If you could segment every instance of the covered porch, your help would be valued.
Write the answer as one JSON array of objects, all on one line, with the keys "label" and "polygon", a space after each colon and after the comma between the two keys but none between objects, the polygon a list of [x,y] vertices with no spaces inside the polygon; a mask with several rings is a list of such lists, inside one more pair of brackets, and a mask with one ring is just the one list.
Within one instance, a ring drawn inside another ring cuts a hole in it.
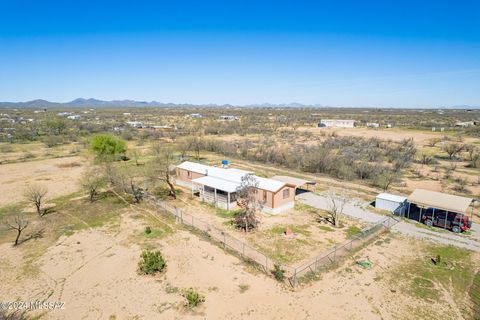
[{"label": "covered porch", "polygon": [[207,202],[216,206],[223,209],[230,210],[235,209],[237,205],[236,201],[237,197],[236,191],[238,187],[236,183],[213,177],[209,176],[202,177],[192,180],[192,196],[197,196],[203,201]]}]

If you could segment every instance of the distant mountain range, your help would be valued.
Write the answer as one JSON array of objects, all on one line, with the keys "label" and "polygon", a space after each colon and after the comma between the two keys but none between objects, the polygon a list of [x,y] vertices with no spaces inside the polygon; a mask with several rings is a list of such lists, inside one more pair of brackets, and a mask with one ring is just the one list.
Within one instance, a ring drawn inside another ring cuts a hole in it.
[{"label": "distant mountain range", "polygon": [[[108,101],[95,99],[91,98],[87,99],[83,98],[78,98],[69,102],[59,103],[40,99],[24,102],[0,102],[0,108],[85,108],[126,107],[130,107],[134,108],[139,107],[184,107],[199,108],[214,107],[231,108],[242,107],[253,108],[257,107],[264,108],[317,108],[328,107],[318,104],[303,104],[299,103],[275,104],[268,103],[258,104],[253,104],[240,106],[236,106],[228,104],[221,105],[215,104],[185,104],[165,103],[154,101],[119,100],[114,100]],[[457,106],[445,107],[435,107],[435,109],[480,109],[480,106],[456,105]]]}]

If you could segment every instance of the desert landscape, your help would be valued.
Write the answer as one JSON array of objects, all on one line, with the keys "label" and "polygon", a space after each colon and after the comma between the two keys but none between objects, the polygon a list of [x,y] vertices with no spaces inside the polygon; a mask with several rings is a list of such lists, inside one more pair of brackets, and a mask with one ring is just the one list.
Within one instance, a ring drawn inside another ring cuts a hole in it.
[{"label": "desert landscape", "polygon": [[[335,172],[316,172],[294,165],[296,160],[277,162],[277,151],[287,152],[296,146],[288,140],[312,149],[318,144],[330,145],[335,139],[377,139],[380,144],[401,144],[408,140],[414,148],[411,160],[398,171],[387,187],[389,193],[404,194],[420,188],[466,195],[478,194],[478,169],[472,168],[468,146],[449,160],[443,145],[454,143],[476,147],[480,140],[475,136],[458,130],[440,134],[399,128],[394,130],[358,128],[336,130],[310,127],[301,119],[302,126],[293,129],[287,125],[272,131],[276,142],[266,150],[265,139],[273,139],[257,132],[255,123],[249,130],[248,109],[242,119],[242,134],[231,132],[225,141],[216,133],[203,133],[202,141],[198,140],[185,125],[198,126],[198,121],[161,109],[162,118],[171,123],[182,121],[184,126],[169,132],[119,125],[123,130],[114,137],[125,144],[119,158],[103,158],[94,148],[95,134],[69,141],[58,134],[58,144],[51,146],[42,142],[14,141],[1,143],[2,152],[0,207],[3,224],[0,234],[2,271],[0,300],[62,302],[62,308],[6,311],[5,315],[36,319],[142,319],[165,318],[262,319],[345,319],[397,319],[441,317],[451,319],[474,319],[478,304],[479,239],[475,225],[479,220],[477,209],[472,216],[474,227],[467,233],[459,235],[405,219],[394,227],[377,229],[357,246],[348,251],[339,251],[333,261],[318,269],[292,278],[295,271],[331,250],[363,238],[362,233],[374,226],[373,219],[389,217],[389,212],[377,209],[369,203],[386,187],[371,178],[345,178]],[[224,210],[194,197],[189,188],[176,184],[174,198],[168,183],[175,175],[171,167],[186,159],[214,165],[226,157],[230,158],[230,167],[252,171],[259,177],[290,176],[309,181],[310,185],[297,196],[294,207],[279,214],[256,213],[257,226],[249,233],[234,223],[237,211]],[[306,195],[328,200],[328,192],[345,193],[349,204],[342,214],[340,227],[331,224],[329,207],[322,208]],[[153,275],[139,273],[139,260],[143,252],[160,251],[166,267]],[[268,260],[266,265],[218,240],[213,229],[235,239]],[[158,207],[135,190],[143,190],[166,206],[182,211],[185,219],[194,218],[194,223],[180,222],[171,210]],[[29,223],[22,232],[17,245],[11,245],[17,232],[10,227],[19,216]],[[29,194],[33,187],[43,191],[40,214],[36,209]],[[216,152],[216,142],[237,144],[237,154]],[[198,294],[199,305],[189,306],[184,293],[191,288]],[[105,122],[118,111],[100,110]],[[425,150],[429,150],[432,160],[423,164]],[[389,170],[380,153],[374,159]],[[286,143],[283,148],[271,148],[282,141]],[[466,179],[462,189],[456,187],[461,179]],[[242,145],[249,146],[248,154],[242,153]],[[262,152],[273,152],[265,161]],[[364,215],[355,217],[355,209]]]}]

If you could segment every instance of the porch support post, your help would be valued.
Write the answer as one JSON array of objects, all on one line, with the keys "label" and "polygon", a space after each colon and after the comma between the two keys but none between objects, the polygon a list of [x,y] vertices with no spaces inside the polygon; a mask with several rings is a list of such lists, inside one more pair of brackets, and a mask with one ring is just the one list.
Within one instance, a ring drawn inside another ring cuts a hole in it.
[{"label": "porch support post", "polygon": [[446,230],[447,225],[448,215],[448,211],[446,211],[445,216],[444,230],[445,228]]},{"label": "porch support post", "polygon": [[214,202],[216,206],[218,206],[217,195],[217,190],[215,187],[214,192]]},{"label": "porch support post", "polygon": [[230,210],[230,192],[227,192],[227,210]]},{"label": "porch support post", "polygon": [[419,219],[418,221],[421,222],[422,212],[423,208],[420,208]]},{"label": "porch support post", "polygon": [[410,212],[411,204],[409,201],[407,216],[408,214],[408,219],[410,219]]}]

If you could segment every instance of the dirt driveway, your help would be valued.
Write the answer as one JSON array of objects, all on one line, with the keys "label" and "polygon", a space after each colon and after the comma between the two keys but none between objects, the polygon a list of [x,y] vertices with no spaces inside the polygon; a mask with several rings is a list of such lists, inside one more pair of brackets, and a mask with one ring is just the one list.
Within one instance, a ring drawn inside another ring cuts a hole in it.
[{"label": "dirt driveway", "polygon": [[67,157],[34,161],[25,162],[0,165],[0,207],[13,204],[23,200],[23,195],[25,188],[29,185],[36,184],[44,186],[48,191],[48,198],[69,194],[79,189],[78,181],[85,168],[86,162],[85,158],[78,156],[73,157]]}]

